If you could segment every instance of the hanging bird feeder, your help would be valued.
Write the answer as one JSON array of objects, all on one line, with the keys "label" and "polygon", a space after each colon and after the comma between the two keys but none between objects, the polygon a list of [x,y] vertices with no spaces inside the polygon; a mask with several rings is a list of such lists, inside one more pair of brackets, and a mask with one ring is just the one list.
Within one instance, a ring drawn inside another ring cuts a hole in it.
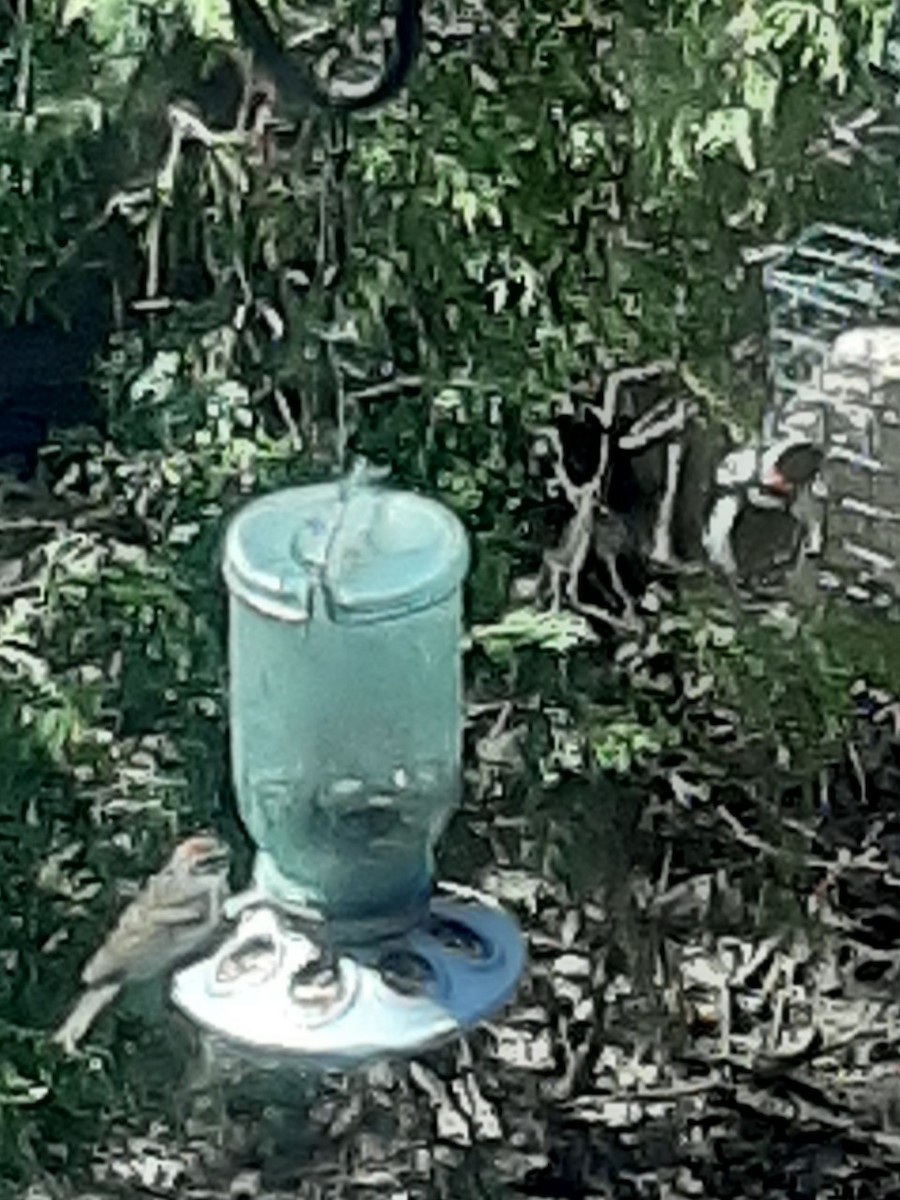
[{"label": "hanging bird feeder", "polygon": [[254,1059],[279,1062],[287,1056],[323,1066],[345,1066],[378,1056],[417,1051],[477,1023],[510,998],[524,964],[523,940],[514,921],[492,901],[463,888],[434,885],[434,846],[460,797],[462,731],[461,586],[470,559],[466,535],[454,515],[434,501],[354,476],[340,482],[288,489],[251,502],[231,523],[225,544],[224,573],[230,595],[230,701],[232,764],[239,812],[257,848],[252,888],[231,903],[234,930],[213,954],[179,972],[173,984],[176,1005],[204,1029]]}]

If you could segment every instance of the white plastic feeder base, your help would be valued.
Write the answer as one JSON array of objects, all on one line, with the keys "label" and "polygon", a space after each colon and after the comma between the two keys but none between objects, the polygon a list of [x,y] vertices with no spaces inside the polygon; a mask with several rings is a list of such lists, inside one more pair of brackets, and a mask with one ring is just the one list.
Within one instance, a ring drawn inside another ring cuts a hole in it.
[{"label": "white plastic feeder base", "polygon": [[234,932],[214,953],[175,974],[172,998],[184,1015],[241,1056],[268,1065],[291,1063],[324,1069],[343,1069],[377,1058],[414,1054],[480,1023],[511,999],[525,963],[524,941],[516,921],[490,898],[462,887],[442,884],[424,921],[404,935],[324,954],[306,934],[292,927],[276,908],[263,904],[245,909]]}]

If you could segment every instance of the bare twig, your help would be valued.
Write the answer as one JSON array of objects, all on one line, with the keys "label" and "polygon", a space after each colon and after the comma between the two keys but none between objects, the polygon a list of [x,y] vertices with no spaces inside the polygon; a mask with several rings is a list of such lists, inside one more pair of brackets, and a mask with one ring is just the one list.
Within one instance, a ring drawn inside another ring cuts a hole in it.
[{"label": "bare twig", "polygon": [[731,980],[731,986],[741,988],[756,974],[774,954],[777,949],[782,945],[786,938],[785,933],[779,933],[763,940],[749,959],[734,975]]},{"label": "bare twig", "polygon": [[859,792],[860,804],[865,808],[868,804],[868,798],[866,778],[864,770],[856,747],[852,741],[848,739],[846,746],[848,758],[853,769],[855,779],[859,788]]},{"label": "bare twig", "polygon": [[[830,860],[811,855],[800,856],[805,866],[811,869],[826,871],[826,877],[816,888],[817,894],[821,894],[840,877],[855,871],[862,871],[883,877],[887,876],[890,867],[886,861],[878,857],[878,847],[873,847],[856,856]],[[728,825],[740,843],[771,858],[785,858],[790,856],[745,828],[737,818],[722,804],[716,807],[716,814],[722,822]]]},{"label": "bare twig", "polygon": [[407,392],[414,392],[420,390],[424,384],[424,378],[420,376],[408,376],[404,375],[395,377],[383,383],[374,385],[348,393],[348,398],[355,402],[377,400],[395,397],[398,393]]},{"label": "bare twig", "polygon": [[661,1103],[672,1103],[692,1097],[705,1095],[712,1091],[732,1091],[734,1087],[719,1077],[703,1080],[695,1080],[673,1083],[667,1086],[601,1093],[597,1092],[587,1094],[569,1102],[565,1107],[570,1111],[584,1115],[605,1105],[617,1103],[652,1104]]},{"label": "bare twig", "polygon": [[668,564],[672,562],[673,555],[672,542],[672,526],[674,518],[676,498],[684,453],[684,447],[679,440],[667,446],[666,484],[655,524],[650,556],[651,560],[659,564]]},{"label": "bare twig", "polygon": [[280,416],[288,432],[292,449],[298,451],[302,448],[303,440],[284,394],[279,388],[274,387],[272,393]]}]

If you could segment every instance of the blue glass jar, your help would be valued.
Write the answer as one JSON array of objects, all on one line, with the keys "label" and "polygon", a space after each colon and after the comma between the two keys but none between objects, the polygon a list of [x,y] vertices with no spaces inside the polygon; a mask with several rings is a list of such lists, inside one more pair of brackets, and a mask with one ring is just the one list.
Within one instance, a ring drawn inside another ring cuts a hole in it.
[{"label": "blue glass jar", "polygon": [[347,481],[284,490],[251,502],[233,519],[227,533],[223,568],[230,595],[229,663],[232,766],[240,814],[258,849],[254,881],[265,895],[280,904],[313,910],[327,920],[403,922],[404,914],[418,914],[431,893],[433,847],[460,795],[462,726],[461,587],[469,562],[468,542],[460,521],[442,505],[416,494]]}]

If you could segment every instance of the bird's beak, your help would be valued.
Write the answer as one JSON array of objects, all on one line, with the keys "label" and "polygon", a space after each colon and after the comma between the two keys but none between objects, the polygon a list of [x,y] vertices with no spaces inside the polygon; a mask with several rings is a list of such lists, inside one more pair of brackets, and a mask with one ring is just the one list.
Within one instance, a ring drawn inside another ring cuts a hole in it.
[{"label": "bird's beak", "polygon": [[789,483],[777,468],[772,468],[765,475],[762,480],[762,485],[765,490],[780,496],[788,497],[792,495],[794,490],[793,485]]}]

